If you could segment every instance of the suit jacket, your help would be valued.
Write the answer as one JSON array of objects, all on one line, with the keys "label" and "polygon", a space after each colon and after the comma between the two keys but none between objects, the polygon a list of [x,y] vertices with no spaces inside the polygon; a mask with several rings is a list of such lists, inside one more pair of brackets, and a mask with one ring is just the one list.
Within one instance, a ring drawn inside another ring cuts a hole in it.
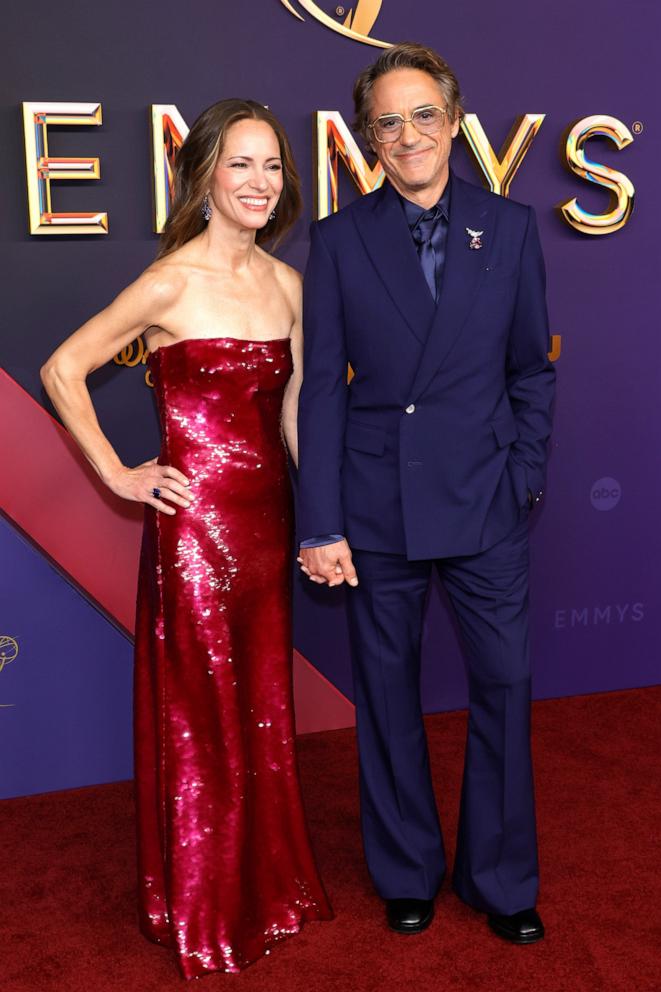
[{"label": "suit jacket", "polygon": [[[301,539],[323,534],[344,533],[353,547],[422,559],[474,554],[491,546],[516,525],[531,492],[536,499],[543,491],[555,372],[548,358],[549,343],[544,264],[533,210],[454,177],[442,290],[437,306],[427,286],[398,195],[389,183],[311,227],[311,245],[304,285],[304,377],[299,406],[298,532]],[[471,249],[468,229],[481,232],[482,249]],[[347,363],[355,372],[348,386]]]}]

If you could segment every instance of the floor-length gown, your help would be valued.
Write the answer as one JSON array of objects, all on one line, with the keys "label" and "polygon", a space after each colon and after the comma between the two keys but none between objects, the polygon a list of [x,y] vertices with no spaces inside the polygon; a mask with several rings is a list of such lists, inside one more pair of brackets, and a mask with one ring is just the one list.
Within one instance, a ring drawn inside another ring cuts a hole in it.
[{"label": "floor-length gown", "polygon": [[239,971],[308,921],[332,916],[312,855],[301,802],[295,752],[291,674],[291,498],[280,424],[283,393],[292,368],[289,339],[254,341],[223,337],[186,339],[161,348],[149,357],[162,428],[161,463],[175,466],[189,478],[194,501],[171,516],[147,508],[140,568],[136,638],[135,725],[140,924],[146,937],[174,949],[183,975],[188,979],[212,971]]}]

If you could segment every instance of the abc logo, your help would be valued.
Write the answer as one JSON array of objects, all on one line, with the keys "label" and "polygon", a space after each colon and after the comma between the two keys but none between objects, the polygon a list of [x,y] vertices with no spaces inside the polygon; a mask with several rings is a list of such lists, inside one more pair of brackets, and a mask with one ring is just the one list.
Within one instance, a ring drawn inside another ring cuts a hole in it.
[{"label": "abc logo", "polygon": [[590,497],[592,505],[596,510],[603,511],[611,510],[616,507],[620,500],[621,496],[621,490],[620,485],[617,480],[609,477],[605,477],[596,481],[591,488]]}]

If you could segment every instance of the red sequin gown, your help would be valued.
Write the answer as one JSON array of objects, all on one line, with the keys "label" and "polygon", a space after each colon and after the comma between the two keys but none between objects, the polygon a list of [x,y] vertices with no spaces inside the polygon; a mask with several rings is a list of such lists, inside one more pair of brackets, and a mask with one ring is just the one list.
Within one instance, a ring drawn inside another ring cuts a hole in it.
[{"label": "red sequin gown", "polygon": [[183,976],[189,979],[213,971],[236,972],[269,951],[273,944],[298,931],[304,922],[333,916],[313,860],[302,807],[295,753],[291,672],[291,497],[280,424],[283,393],[292,368],[289,340],[244,341],[230,338],[184,339],[149,356],[162,428],[161,463],[175,466],[189,478],[194,502],[171,517],[147,507],[139,577],[135,682],[135,732],[140,924],[144,935],[175,950]]}]

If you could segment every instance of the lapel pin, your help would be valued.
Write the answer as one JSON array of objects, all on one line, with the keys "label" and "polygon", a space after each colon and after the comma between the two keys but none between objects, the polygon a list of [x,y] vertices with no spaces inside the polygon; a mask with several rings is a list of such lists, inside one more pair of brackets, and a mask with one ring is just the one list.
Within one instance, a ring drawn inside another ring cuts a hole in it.
[{"label": "lapel pin", "polygon": [[483,248],[481,238],[485,231],[476,231],[466,227],[466,232],[470,237],[469,248],[475,250]]}]

